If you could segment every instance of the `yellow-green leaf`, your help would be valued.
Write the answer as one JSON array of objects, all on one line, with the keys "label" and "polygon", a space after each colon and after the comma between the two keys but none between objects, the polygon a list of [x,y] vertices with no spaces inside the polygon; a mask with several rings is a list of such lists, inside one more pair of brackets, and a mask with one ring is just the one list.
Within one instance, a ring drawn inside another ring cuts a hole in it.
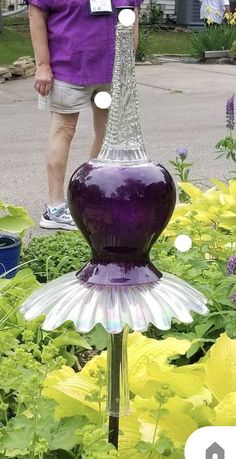
[{"label": "yellow-green leaf", "polygon": [[155,362],[162,368],[171,369],[171,365],[169,364],[169,360],[176,355],[184,355],[191,346],[191,342],[187,340],[180,340],[170,337],[166,339],[158,341],[158,340],[147,338],[139,333],[132,333],[129,337],[128,355],[129,367],[129,378],[130,390],[136,394],[141,393],[143,387],[146,383],[147,379],[147,371],[146,367],[148,360]]},{"label": "yellow-green leaf", "polygon": [[196,187],[190,183],[188,182],[179,182],[178,184],[180,188],[184,190],[191,198],[193,200],[202,196],[202,192]]},{"label": "yellow-green leaf", "polygon": [[236,426],[236,392],[234,392],[226,395],[222,401],[215,407],[215,414],[216,416],[214,421],[214,425],[227,426]]},{"label": "yellow-green leaf", "polygon": [[[65,367],[61,370],[57,370],[48,375],[44,383],[43,397],[54,399],[58,404],[56,411],[56,415],[59,417],[63,417],[72,416],[80,414],[82,415],[86,414],[90,421],[97,423],[101,422],[98,403],[86,399],[87,396],[98,389],[96,384],[91,377],[82,374],[82,372],[76,373],[69,368]],[[105,404],[103,401],[102,406],[102,410],[105,411]]]},{"label": "yellow-green leaf", "polygon": [[126,458],[135,459],[146,459],[147,455],[140,454],[135,447],[137,443],[141,440],[141,435],[139,429],[141,424],[138,422],[136,414],[132,413],[131,415],[120,418],[120,426],[119,449],[120,459],[128,459]]},{"label": "yellow-green leaf", "polygon": [[202,379],[197,375],[192,372],[187,373],[175,372],[175,368],[170,371],[166,371],[161,369],[157,363],[147,361],[147,380],[143,386],[141,395],[145,398],[153,396],[156,392],[161,390],[161,385],[166,385],[170,387],[172,391],[178,395],[183,398],[187,398],[200,393],[202,388]]},{"label": "yellow-green leaf", "polygon": [[176,413],[171,413],[162,419],[160,421],[160,428],[163,429],[176,447],[184,447],[186,442],[188,438],[198,427],[195,421],[188,415],[184,413],[178,413],[174,412]]},{"label": "yellow-green leaf", "polygon": [[208,387],[212,393],[218,401],[223,400],[225,396],[229,393],[236,391],[236,340],[230,339],[225,332],[220,337],[213,346],[210,351],[210,356],[206,362],[206,383]]},{"label": "yellow-green leaf", "polygon": [[216,186],[224,193],[228,194],[229,192],[229,188],[227,184],[226,183],[219,180],[213,178],[212,180],[211,178],[211,182]]}]

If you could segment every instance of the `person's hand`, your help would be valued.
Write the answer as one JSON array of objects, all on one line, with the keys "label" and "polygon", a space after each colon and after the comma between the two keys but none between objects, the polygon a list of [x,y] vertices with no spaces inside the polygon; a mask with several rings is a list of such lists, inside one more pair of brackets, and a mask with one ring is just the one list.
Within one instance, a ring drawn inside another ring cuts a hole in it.
[{"label": "person's hand", "polygon": [[42,96],[47,96],[50,92],[52,88],[53,82],[53,76],[51,68],[52,67],[48,64],[41,64],[43,65],[36,66],[35,80],[35,84],[34,85],[37,92]]}]

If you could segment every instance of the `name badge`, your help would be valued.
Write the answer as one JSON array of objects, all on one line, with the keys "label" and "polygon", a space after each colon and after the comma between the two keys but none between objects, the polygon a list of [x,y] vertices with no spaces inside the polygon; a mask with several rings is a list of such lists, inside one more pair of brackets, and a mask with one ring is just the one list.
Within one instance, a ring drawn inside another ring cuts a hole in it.
[{"label": "name badge", "polygon": [[111,0],[89,0],[90,4],[90,13],[91,15],[102,14],[109,14],[113,13]]}]

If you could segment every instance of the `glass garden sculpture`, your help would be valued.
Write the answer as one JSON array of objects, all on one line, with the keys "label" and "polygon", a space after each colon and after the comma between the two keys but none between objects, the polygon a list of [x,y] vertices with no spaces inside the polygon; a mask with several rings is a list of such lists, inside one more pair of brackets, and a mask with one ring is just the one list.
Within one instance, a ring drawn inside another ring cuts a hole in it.
[{"label": "glass garden sculpture", "polygon": [[43,324],[43,330],[53,330],[68,320],[73,321],[77,330],[84,333],[88,332],[98,323],[102,324],[108,333],[108,392],[109,440],[118,448],[119,416],[129,414],[128,378],[127,373],[127,337],[129,329],[142,332],[147,330],[150,323],[162,330],[170,330],[173,317],[181,322],[188,323],[192,322],[191,311],[201,314],[207,313],[206,298],[184,281],[170,274],[160,272],[150,261],[149,254],[151,247],[168,223],[174,209],[176,196],[174,183],[168,171],[162,166],[148,160],[143,140],[139,121],[135,72],[133,26],[126,27],[118,22],[116,36],[116,55],[113,75],[112,98],[105,138],[98,158],[85,163],[76,170],[70,181],[68,189],[68,202],[73,218],[92,249],[91,259],[80,271],[70,273],[48,283],[27,299],[21,307],[27,321],[43,314],[47,316]]}]

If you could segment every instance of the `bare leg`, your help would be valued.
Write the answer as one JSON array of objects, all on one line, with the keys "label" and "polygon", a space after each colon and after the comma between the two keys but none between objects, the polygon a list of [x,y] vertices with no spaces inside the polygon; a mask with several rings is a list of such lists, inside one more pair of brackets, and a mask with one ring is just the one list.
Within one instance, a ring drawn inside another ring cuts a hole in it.
[{"label": "bare leg", "polygon": [[61,203],[65,200],[64,193],[64,182],[66,169],[70,147],[76,128],[79,113],[71,114],[61,114],[52,112],[51,124],[49,132],[49,137],[47,151],[47,170],[48,176],[49,198],[49,205],[55,206]]},{"label": "bare leg", "polygon": [[93,117],[93,121],[95,136],[90,152],[90,158],[96,158],[98,155],[101,148],[105,132],[108,114],[108,110],[104,109],[101,109],[97,107],[96,106],[92,100],[91,105],[92,103]]}]

